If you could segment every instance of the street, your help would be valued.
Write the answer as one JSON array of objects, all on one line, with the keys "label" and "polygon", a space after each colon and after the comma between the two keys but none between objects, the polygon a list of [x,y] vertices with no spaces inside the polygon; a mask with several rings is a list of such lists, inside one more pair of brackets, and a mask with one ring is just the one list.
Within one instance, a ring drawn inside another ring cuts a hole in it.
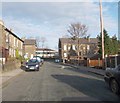
[{"label": "street", "polygon": [[103,76],[99,76],[95,74],[88,72],[82,71],[82,70],[78,72],[73,67],[60,65],[59,63],[47,62],[45,62],[39,71],[29,71],[27,72],[23,70],[24,71],[20,74],[14,77],[5,83],[4,84],[2,88],[2,97],[3,101],[120,101],[120,97],[119,97],[111,92],[108,87],[104,81]]}]

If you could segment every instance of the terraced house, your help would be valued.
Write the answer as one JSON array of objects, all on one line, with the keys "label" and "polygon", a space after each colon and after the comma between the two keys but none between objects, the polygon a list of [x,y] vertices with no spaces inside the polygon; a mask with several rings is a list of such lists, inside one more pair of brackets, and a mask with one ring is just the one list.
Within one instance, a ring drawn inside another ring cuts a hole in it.
[{"label": "terraced house", "polygon": [[1,53],[0,58],[4,59],[4,61],[7,61],[8,58],[13,57],[15,58],[16,56],[16,51],[19,53],[17,54],[23,56],[23,43],[24,41],[15,34],[9,29],[5,27],[4,23],[2,21],[0,22],[0,26],[1,30],[0,28],[0,33],[1,39],[0,37],[1,41],[0,39],[1,43],[0,42]]},{"label": "terraced house", "polygon": [[60,58],[61,58],[63,62],[68,62],[75,63],[76,61],[76,64],[79,60],[79,63],[84,65],[84,61],[87,60],[88,56],[92,55],[91,56],[98,53],[99,48],[98,47],[98,39],[96,38],[87,38],[89,39],[84,38],[80,38],[76,40],[72,40],[71,38],[60,38],[59,41],[59,52]]}]

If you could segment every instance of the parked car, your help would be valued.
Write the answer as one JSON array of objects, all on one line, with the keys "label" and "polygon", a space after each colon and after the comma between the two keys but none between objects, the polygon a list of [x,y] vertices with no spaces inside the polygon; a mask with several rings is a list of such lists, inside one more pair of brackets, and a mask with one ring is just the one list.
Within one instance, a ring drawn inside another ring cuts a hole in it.
[{"label": "parked car", "polygon": [[113,93],[118,94],[120,94],[120,65],[119,65],[114,69],[107,69],[105,73],[104,79],[107,84],[108,84]]},{"label": "parked car", "polygon": [[39,56],[35,56],[31,59],[37,59],[40,64],[41,67],[42,63],[43,65],[42,60]]},{"label": "parked car", "polygon": [[26,71],[31,70],[39,71],[40,65],[39,61],[36,59],[30,59],[26,64]]},{"label": "parked car", "polygon": [[59,63],[61,61],[59,59],[55,59],[55,63]]},{"label": "parked car", "polygon": [[42,65],[44,63],[44,59],[41,59]]}]

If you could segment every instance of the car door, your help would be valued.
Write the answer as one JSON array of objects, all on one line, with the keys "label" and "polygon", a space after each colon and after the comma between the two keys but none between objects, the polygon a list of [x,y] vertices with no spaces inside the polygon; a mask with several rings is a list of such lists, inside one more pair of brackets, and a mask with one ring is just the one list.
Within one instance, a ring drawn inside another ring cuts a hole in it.
[{"label": "car door", "polygon": [[117,70],[116,73],[116,78],[119,83],[120,86],[120,65],[117,65],[119,66],[115,69]]}]

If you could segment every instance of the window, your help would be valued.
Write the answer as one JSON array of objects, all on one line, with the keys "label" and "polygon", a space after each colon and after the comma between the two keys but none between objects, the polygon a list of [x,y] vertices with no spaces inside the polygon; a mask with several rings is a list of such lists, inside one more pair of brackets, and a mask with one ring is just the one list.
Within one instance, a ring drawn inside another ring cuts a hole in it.
[{"label": "window", "polygon": [[73,50],[76,50],[75,45],[72,46]]},{"label": "window", "polygon": [[85,50],[85,47],[83,47],[83,50]]},{"label": "window", "polygon": [[21,41],[21,48],[22,50],[22,46],[23,46]]},{"label": "window", "polygon": [[118,69],[120,72],[120,65],[118,65],[116,69]]},{"label": "window", "polygon": [[9,33],[6,33],[6,43],[10,42],[9,41],[8,38],[9,40]]},{"label": "window", "polygon": [[15,45],[15,36],[14,38],[14,47]]},{"label": "window", "polygon": [[89,44],[88,46],[87,44],[87,50],[91,49],[90,48]]},{"label": "window", "polygon": [[64,53],[64,57],[67,57],[67,53]]},{"label": "window", "polygon": [[14,51],[14,57],[16,57],[16,51],[14,49],[13,53]]},{"label": "window", "polygon": [[18,40],[16,38],[17,46],[18,48]]},{"label": "window", "polygon": [[11,52],[11,47],[9,50],[9,55],[13,54]]},{"label": "window", "polygon": [[64,50],[67,50],[67,45],[64,45]]},{"label": "window", "polygon": [[36,54],[44,54],[41,52],[36,52]]},{"label": "window", "polygon": [[69,51],[71,47],[69,45],[68,49]]}]

